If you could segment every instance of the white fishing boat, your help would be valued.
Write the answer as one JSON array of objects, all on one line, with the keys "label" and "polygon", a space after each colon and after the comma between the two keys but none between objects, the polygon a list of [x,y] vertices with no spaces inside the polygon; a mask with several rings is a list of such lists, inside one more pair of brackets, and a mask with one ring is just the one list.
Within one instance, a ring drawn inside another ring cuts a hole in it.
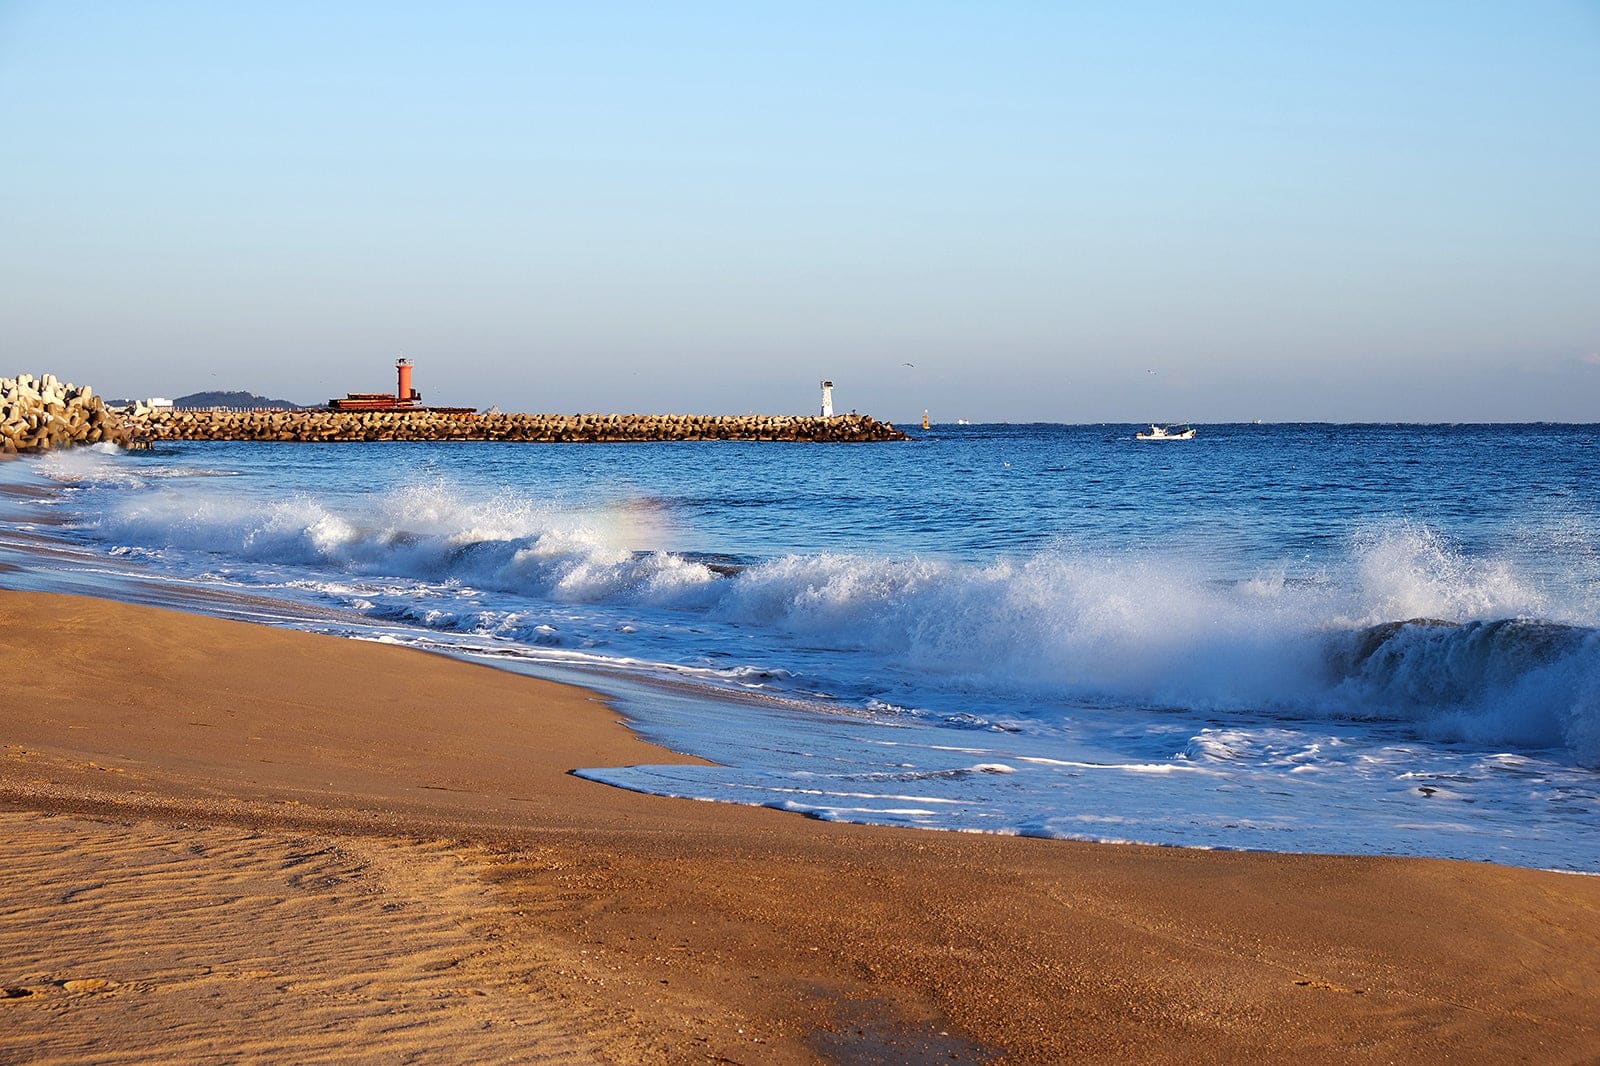
[{"label": "white fishing boat", "polygon": [[1189,426],[1176,427],[1151,424],[1149,431],[1136,433],[1136,440],[1147,441],[1192,440],[1196,435],[1196,430]]}]

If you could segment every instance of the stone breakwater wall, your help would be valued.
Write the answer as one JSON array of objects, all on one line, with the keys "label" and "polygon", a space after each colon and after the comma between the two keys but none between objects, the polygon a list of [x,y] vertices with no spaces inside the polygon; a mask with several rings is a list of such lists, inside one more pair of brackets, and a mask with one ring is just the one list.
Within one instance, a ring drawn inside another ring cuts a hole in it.
[{"label": "stone breakwater wall", "polygon": [[154,440],[235,440],[305,442],[394,441],[444,441],[611,442],[715,440],[857,442],[904,440],[907,436],[892,425],[861,415],[819,416],[573,415],[436,412],[424,410],[399,412],[173,410],[140,408],[124,417],[129,429],[136,437]]},{"label": "stone breakwater wall", "polygon": [[57,380],[53,375],[46,374],[38,378],[28,375],[0,379],[0,454],[36,452],[67,446],[105,442],[126,444],[130,436],[120,417],[86,386],[81,388]]}]

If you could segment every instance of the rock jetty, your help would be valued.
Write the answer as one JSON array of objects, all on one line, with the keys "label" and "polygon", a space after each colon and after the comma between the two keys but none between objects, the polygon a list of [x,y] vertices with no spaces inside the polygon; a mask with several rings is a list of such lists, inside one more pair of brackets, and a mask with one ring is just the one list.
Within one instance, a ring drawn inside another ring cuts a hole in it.
[{"label": "rock jetty", "polygon": [[229,440],[297,442],[426,441],[626,442],[720,440],[822,442],[872,442],[907,439],[895,426],[863,415],[815,416],[745,416],[473,413],[422,410],[374,412],[309,409],[290,411],[178,410],[138,407],[123,417],[129,429],[137,438],[153,440]]},{"label": "rock jetty", "polygon": [[131,437],[120,416],[87,386],[81,388],[60,381],[50,374],[40,376],[22,375],[15,378],[0,378],[0,454],[39,452],[55,448],[104,442],[127,444]]},{"label": "rock jetty", "polygon": [[908,439],[895,426],[863,415],[815,416],[748,415],[742,416],[602,414],[528,414],[429,409],[393,411],[177,409],[136,404],[125,408],[110,407],[88,387],[80,388],[47,375],[0,378],[0,455],[103,442],[132,446],[158,441],[222,440],[304,442],[421,441],[626,442],[722,440],[815,442],[876,442]]}]

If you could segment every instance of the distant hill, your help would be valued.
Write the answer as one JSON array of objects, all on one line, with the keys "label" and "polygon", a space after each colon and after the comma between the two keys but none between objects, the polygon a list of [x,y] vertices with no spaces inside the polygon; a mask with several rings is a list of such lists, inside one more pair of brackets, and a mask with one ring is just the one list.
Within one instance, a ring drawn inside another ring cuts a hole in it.
[{"label": "distant hill", "polygon": [[220,407],[233,408],[264,408],[284,410],[297,410],[302,406],[285,400],[272,399],[244,391],[205,391],[174,398],[173,407],[181,409],[190,409]]}]

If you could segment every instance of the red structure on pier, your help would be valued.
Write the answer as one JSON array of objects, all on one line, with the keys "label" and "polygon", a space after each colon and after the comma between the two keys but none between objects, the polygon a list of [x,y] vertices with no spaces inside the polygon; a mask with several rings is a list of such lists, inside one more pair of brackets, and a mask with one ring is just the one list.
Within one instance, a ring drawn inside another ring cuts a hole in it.
[{"label": "red structure on pier", "polygon": [[330,399],[328,406],[330,410],[391,412],[400,411],[428,411],[446,413],[474,413],[476,408],[423,407],[421,394],[412,385],[412,361],[406,358],[401,358],[396,361],[397,375],[397,387],[394,394],[380,393],[351,393],[340,399]]}]

